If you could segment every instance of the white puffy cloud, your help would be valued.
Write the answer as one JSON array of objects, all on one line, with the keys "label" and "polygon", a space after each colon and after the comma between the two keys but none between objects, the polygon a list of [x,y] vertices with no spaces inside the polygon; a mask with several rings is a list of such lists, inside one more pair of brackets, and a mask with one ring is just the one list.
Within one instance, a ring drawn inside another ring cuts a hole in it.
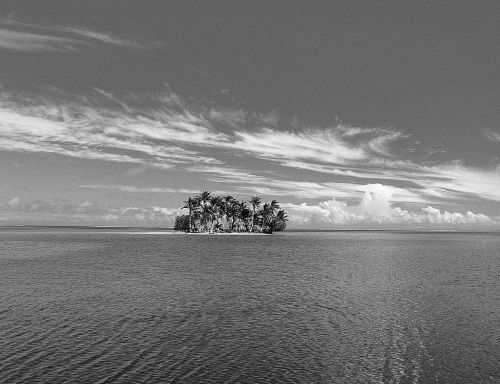
[{"label": "white puffy cloud", "polygon": [[497,224],[494,220],[484,214],[468,211],[464,214],[459,212],[450,212],[429,206],[422,208],[418,211],[412,212],[393,205],[391,190],[379,185],[372,185],[365,188],[364,196],[358,204],[352,205],[333,199],[321,202],[315,205],[286,203],[281,206],[290,212],[290,221],[296,227],[331,228],[336,225],[369,224],[391,224],[420,225],[490,225]]},{"label": "white puffy cloud", "polygon": [[95,202],[87,201],[79,203],[74,203],[67,200],[60,200],[56,199],[48,201],[40,200],[23,201],[16,197],[3,204],[0,204],[0,221],[12,224],[72,224],[76,222],[84,224],[95,225],[101,224],[132,225],[152,225],[169,226],[173,225],[175,217],[180,213],[179,209],[156,206],[145,207],[125,206],[111,207],[113,206],[104,207]]},{"label": "white puffy cloud", "polygon": [[494,221],[487,216],[483,214],[476,214],[470,211],[468,211],[464,214],[456,212],[451,213],[447,211],[442,212],[438,209],[429,206],[421,209],[424,213],[426,219],[429,223],[438,224],[494,224]]}]

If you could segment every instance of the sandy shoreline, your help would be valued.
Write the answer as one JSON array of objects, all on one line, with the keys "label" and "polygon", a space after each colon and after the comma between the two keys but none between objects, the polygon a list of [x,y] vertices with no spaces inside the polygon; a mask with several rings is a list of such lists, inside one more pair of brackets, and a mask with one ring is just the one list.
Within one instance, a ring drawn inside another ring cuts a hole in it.
[{"label": "sandy shoreline", "polygon": [[181,234],[190,235],[220,235],[224,236],[226,235],[230,235],[235,236],[233,235],[242,236],[257,236],[266,235],[268,234],[257,232],[245,232],[219,233],[210,233],[206,232],[196,233],[184,232],[180,232]]}]

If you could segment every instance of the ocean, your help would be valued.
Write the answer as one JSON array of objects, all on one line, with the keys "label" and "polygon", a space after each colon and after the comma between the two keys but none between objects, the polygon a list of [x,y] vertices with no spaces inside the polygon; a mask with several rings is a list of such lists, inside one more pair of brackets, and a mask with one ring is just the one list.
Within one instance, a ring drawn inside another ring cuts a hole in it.
[{"label": "ocean", "polygon": [[286,232],[260,236],[190,235],[154,230],[20,228],[0,230],[0,383],[446,383],[500,383],[500,233],[352,232]]}]

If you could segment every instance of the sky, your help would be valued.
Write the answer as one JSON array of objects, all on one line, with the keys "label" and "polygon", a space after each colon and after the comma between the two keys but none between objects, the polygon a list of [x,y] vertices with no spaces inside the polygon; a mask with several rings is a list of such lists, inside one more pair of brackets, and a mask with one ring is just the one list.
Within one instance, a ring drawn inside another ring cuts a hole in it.
[{"label": "sky", "polygon": [[185,199],[204,190],[246,199],[259,194],[265,202],[276,198],[289,215],[288,229],[415,229],[500,230],[500,2],[496,1],[195,1],[2,1],[0,7],[0,225],[102,225],[171,226]]}]

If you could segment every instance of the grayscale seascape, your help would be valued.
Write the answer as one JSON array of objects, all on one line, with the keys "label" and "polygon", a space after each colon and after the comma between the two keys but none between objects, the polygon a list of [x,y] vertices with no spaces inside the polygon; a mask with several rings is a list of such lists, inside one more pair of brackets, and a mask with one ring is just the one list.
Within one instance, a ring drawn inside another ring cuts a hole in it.
[{"label": "grayscale seascape", "polygon": [[201,236],[149,230],[25,228],[0,230],[0,383],[163,383],[170,382],[193,383],[269,382],[298,383],[494,383],[500,381],[499,358],[499,233],[329,232],[286,232],[269,236]]},{"label": "grayscale seascape", "polygon": [[0,0],[0,384],[500,384],[500,0],[272,0],[62,0],[38,1]]}]

